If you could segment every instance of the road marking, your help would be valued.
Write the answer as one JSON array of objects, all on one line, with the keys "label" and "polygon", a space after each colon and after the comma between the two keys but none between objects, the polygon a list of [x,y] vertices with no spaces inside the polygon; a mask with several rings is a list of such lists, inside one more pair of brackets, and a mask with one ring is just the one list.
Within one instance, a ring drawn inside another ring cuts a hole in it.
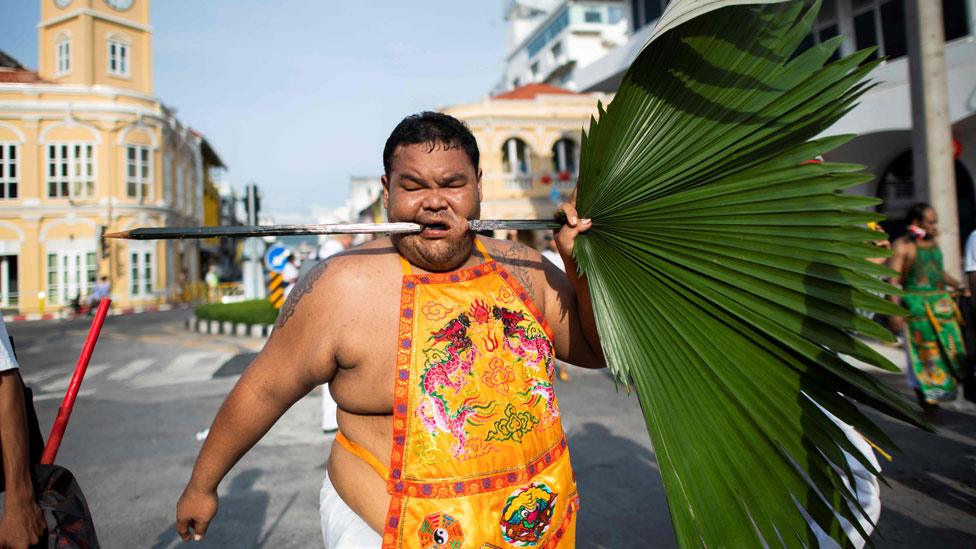
[{"label": "road marking", "polygon": [[[52,382],[40,386],[40,391],[45,393],[56,392],[60,392],[62,393],[67,390],[73,375],[73,372]],[[99,364],[97,365],[89,365],[86,371],[85,379],[89,379],[112,366],[109,364]]]},{"label": "road marking", "polygon": [[41,383],[57,376],[64,375],[60,370],[49,370],[44,372],[26,375],[22,368],[21,373],[24,385],[30,386],[37,385]]},{"label": "road marking", "polygon": [[156,359],[148,358],[141,358],[135,360],[120,368],[110,373],[107,377],[108,380],[113,381],[123,381],[128,380],[143,372],[146,369],[156,363]]},{"label": "road marking", "polygon": [[193,352],[180,354],[166,366],[147,373],[133,380],[132,385],[139,388],[144,388],[162,385],[204,381],[208,381],[226,360],[231,357],[231,353],[208,351],[210,352]]},{"label": "road marking", "polygon": [[[62,393],[49,393],[45,394],[35,394],[33,398],[35,402],[39,401],[43,401],[57,399],[62,399],[65,395]],[[95,394],[95,391],[92,389],[80,389],[77,395],[78,398]]]}]

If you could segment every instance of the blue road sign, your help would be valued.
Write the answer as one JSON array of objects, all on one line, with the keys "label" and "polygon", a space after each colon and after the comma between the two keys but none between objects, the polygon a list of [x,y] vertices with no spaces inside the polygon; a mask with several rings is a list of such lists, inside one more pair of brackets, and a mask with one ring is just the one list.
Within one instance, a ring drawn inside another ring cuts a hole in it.
[{"label": "blue road sign", "polygon": [[273,272],[282,272],[287,262],[290,252],[287,247],[280,245],[271,246],[266,252],[264,258],[266,267]]},{"label": "blue road sign", "polygon": [[551,203],[558,206],[564,202],[562,194],[558,188],[556,188],[556,185],[553,185],[549,193],[548,197]]}]

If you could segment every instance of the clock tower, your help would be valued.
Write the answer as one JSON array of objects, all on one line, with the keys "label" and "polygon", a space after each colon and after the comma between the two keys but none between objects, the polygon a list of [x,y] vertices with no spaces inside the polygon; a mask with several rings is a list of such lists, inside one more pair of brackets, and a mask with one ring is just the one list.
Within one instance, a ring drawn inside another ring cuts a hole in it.
[{"label": "clock tower", "polygon": [[42,78],[60,83],[121,88],[152,95],[152,73],[151,28],[149,24],[149,0],[39,0],[41,4],[41,20],[39,26],[39,73]]}]

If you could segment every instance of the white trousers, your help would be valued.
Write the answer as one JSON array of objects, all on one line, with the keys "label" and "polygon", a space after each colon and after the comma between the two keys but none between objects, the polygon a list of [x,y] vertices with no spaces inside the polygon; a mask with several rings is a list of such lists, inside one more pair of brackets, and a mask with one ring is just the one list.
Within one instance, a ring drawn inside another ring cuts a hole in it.
[{"label": "white trousers", "polygon": [[365,523],[338,495],[330,479],[326,473],[320,493],[320,523],[324,545],[328,549],[373,549],[382,547],[382,537]]},{"label": "white trousers", "polygon": [[322,397],[322,429],[325,431],[334,431],[338,429],[338,425],[336,416],[337,412],[337,404],[332,398],[327,385],[321,385]]},{"label": "white trousers", "polygon": [[[845,459],[853,474],[856,497],[870,519],[870,521],[855,510],[855,515],[858,521],[868,534],[873,531],[881,513],[880,489],[877,477],[867,469],[853,456],[844,451]],[[852,427],[844,423],[821,407],[821,410],[841,428],[849,440],[866,459],[873,466],[880,470],[880,466],[872,448],[860,434]],[[861,548],[865,546],[866,542],[854,526],[845,519],[837,517],[841,525],[854,547]],[[821,549],[832,549],[841,547],[824,532],[813,520],[808,518],[808,523],[816,535]],[[841,475],[844,485],[850,486],[846,475]]]}]

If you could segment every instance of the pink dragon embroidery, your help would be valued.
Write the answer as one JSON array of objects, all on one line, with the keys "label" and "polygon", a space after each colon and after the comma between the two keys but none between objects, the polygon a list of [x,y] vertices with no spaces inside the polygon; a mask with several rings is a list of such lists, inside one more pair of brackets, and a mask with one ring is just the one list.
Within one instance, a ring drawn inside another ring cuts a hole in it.
[{"label": "pink dragon embroidery", "polygon": [[542,422],[544,427],[552,424],[560,414],[555,404],[555,394],[551,383],[539,380],[535,380],[531,385],[526,395],[531,395],[529,405],[532,408],[540,399],[545,402],[545,412],[542,416]]},{"label": "pink dragon embroidery", "polygon": [[451,452],[455,458],[461,458],[466,452],[466,447],[468,440],[465,425],[469,419],[476,419],[484,417],[477,406],[472,406],[469,398],[459,409],[456,414],[450,414],[443,400],[435,395],[430,396],[421,403],[417,411],[422,423],[429,432],[434,433],[438,430],[449,433],[454,436],[455,442]]},{"label": "pink dragon embroidery", "polygon": [[[447,357],[443,360],[430,365],[421,377],[421,384],[425,394],[432,395],[437,394],[439,386],[453,388],[456,394],[464,384],[464,377],[470,373],[478,353],[477,349],[467,334],[467,328],[471,325],[468,316],[462,313],[455,319],[448,322],[446,326],[439,331],[433,333],[430,339],[437,343],[448,342],[446,349]],[[462,376],[455,376],[457,372],[461,372]]]},{"label": "pink dragon embroidery", "polygon": [[[518,324],[525,320],[524,312],[518,312],[495,306],[492,309],[493,316],[502,322],[504,336],[504,344],[512,353],[521,358],[530,366],[538,368],[541,362],[550,380],[554,374],[554,363],[551,345],[544,335],[535,330],[531,333]],[[530,357],[529,352],[534,353],[534,357]]]},{"label": "pink dragon embroidery", "polygon": [[433,434],[440,430],[454,435],[455,443],[452,451],[455,458],[464,455],[467,436],[464,427],[470,416],[478,414],[478,407],[472,406],[469,399],[453,414],[448,410],[448,406],[440,392],[441,388],[451,388],[457,394],[465,383],[466,377],[470,375],[476,358],[479,353],[469,336],[467,330],[470,325],[470,318],[464,313],[451,320],[440,330],[432,333],[430,339],[434,344],[447,342],[445,349],[447,356],[442,360],[431,364],[421,376],[421,388],[426,397],[417,407],[417,414],[426,429]]}]

